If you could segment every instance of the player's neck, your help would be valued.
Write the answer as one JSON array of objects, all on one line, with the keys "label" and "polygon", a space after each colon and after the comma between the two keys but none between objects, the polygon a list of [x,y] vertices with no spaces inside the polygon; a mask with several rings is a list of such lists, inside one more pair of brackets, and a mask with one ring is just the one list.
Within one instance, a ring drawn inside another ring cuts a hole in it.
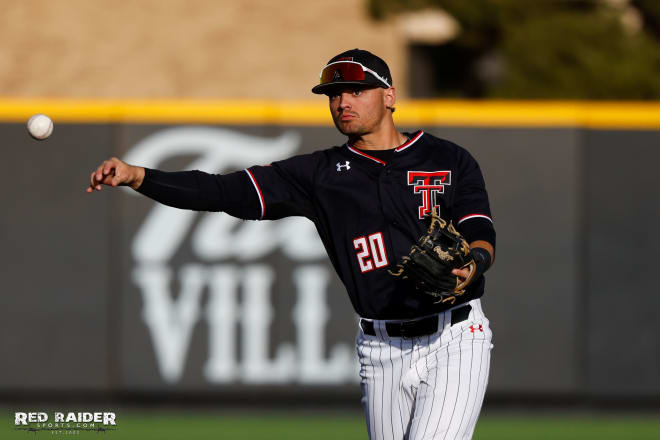
[{"label": "player's neck", "polygon": [[393,124],[387,124],[387,126],[373,132],[359,136],[349,136],[349,144],[353,147],[365,150],[386,150],[395,148],[405,143],[407,138],[397,130]]}]

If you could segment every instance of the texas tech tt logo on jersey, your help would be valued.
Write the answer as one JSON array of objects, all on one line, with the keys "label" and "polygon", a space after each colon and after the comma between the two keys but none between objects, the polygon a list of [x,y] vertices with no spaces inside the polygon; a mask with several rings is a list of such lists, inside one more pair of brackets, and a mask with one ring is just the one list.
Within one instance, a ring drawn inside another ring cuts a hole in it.
[{"label": "texas tech tt logo on jersey", "polygon": [[407,181],[408,185],[413,187],[413,193],[422,195],[422,204],[418,210],[419,219],[422,219],[426,214],[430,213],[433,208],[439,205],[436,195],[444,193],[444,187],[451,184],[451,171],[408,171],[407,176]]}]

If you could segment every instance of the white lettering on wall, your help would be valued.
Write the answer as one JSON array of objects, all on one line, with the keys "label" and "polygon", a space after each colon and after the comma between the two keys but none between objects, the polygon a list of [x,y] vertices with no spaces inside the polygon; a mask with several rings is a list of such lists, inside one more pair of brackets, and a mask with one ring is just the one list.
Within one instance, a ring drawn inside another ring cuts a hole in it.
[{"label": "white lettering on wall", "polygon": [[160,266],[142,266],[135,269],[133,279],[141,290],[144,303],[143,318],[151,334],[160,371],[164,379],[168,382],[177,382],[182,374],[194,324],[199,320],[201,295],[205,280],[204,271],[201,266],[192,264],[183,267],[180,273],[181,290],[176,300],[172,298],[169,289],[171,278],[171,271],[167,268]]},{"label": "white lettering on wall", "polygon": [[[160,373],[166,382],[176,384],[183,377],[194,328],[204,319],[208,329],[208,355],[201,374],[209,383],[279,384],[293,382],[308,384],[326,384],[359,381],[358,366],[354,353],[345,342],[337,342],[326,350],[326,329],[332,318],[326,300],[330,276],[328,267],[317,263],[327,256],[313,224],[305,218],[293,217],[273,222],[242,221],[220,213],[199,213],[155,204],[136,232],[132,245],[132,252],[136,265],[132,278],[142,295],[143,303],[142,318],[150,333]],[[292,155],[298,148],[301,139],[295,132],[287,132],[276,138],[261,138],[219,128],[183,127],[159,131],[136,144],[123,159],[128,162],[156,168],[165,160],[184,155],[198,156],[187,168],[219,173],[267,163]],[[291,315],[276,315],[272,300],[273,288],[276,277],[290,277],[296,292],[284,292],[296,298]],[[259,260],[277,252],[293,263],[292,272],[276,273],[272,267]],[[271,332],[274,326],[289,322],[295,327],[295,340],[274,343]],[[185,243],[192,251],[196,260],[185,264],[177,272],[170,260]],[[203,310],[202,305],[205,292],[209,295]],[[172,291],[172,286],[178,286],[179,292]],[[234,263],[222,261],[232,259]]]},{"label": "white lettering on wall", "polygon": [[325,300],[329,275],[326,267],[318,265],[305,265],[295,269],[293,276],[297,289],[297,302],[293,310],[293,320],[297,328],[298,348],[300,363],[299,380],[303,383],[317,384],[326,383],[340,383],[357,377],[358,371],[350,367],[358,364],[353,362],[352,351],[346,343],[337,343],[333,348],[329,359],[325,361],[325,328],[330,318],[329,310]]}]

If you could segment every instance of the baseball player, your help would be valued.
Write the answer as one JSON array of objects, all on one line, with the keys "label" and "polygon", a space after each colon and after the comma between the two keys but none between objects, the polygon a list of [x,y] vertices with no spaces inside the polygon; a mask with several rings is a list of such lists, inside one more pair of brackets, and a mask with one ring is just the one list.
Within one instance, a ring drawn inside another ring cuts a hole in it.
[{"label": "baseball player", "polygon": [[[360,316],[357,343],[360,365],[362,400],[370,439],[471,439],[485,394],[489,372],[492,333],[480,302],[485,282],[483,274],[494,261],[495,235],[484,181],[478,163],[464,148],[420,130],[408,133],[398,132],[392,119],[397,94],[386,62],[367,51],[355,49],[337,55],[326,64],[312,93],[328,95],[331,116],[338,130],[348,138],[345,144],[228,174],[213,175],[198,171],[168,172],[128,165],[116,158],[108,159],[92,172],[88,192],[100,191],[103,185],[125,185],[161,203],[178,208],[205,211],[222,211],[241,219],[274,220],[289,216],[303,216],[314,222],[331,261],[347,291],[355,311]],[[452,268],[447,271],[464,289],[449,301],[439,301],[436,296],[426,294],[412,276],[393,276],[398,266],[411,252],[411,248],[427,231],[429,214],[435,212],[469,242],[470,268]]]}]

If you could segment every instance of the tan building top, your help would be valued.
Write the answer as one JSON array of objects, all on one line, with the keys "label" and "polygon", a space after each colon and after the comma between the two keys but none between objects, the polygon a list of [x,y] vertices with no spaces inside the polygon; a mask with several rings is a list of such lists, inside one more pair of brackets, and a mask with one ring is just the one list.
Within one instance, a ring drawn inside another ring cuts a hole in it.
[{"label": "tan building top", "polygon": [[395,84],[401,96],[406,96],[406,42],[402,35],[407,27],[392,21],[378,23],[368,17],[365,0],[344,0],[336,2],[301,0],[142,0],[130,1],[92,0],[22,0],[18,2],[4,0],[0,20],[0,97],[137,98],[191,98],[214,99],[246,98],[261,99],[322,99],[310,93],[325,62],[339,52],[357,47],[375,52],[390,64]]}]

